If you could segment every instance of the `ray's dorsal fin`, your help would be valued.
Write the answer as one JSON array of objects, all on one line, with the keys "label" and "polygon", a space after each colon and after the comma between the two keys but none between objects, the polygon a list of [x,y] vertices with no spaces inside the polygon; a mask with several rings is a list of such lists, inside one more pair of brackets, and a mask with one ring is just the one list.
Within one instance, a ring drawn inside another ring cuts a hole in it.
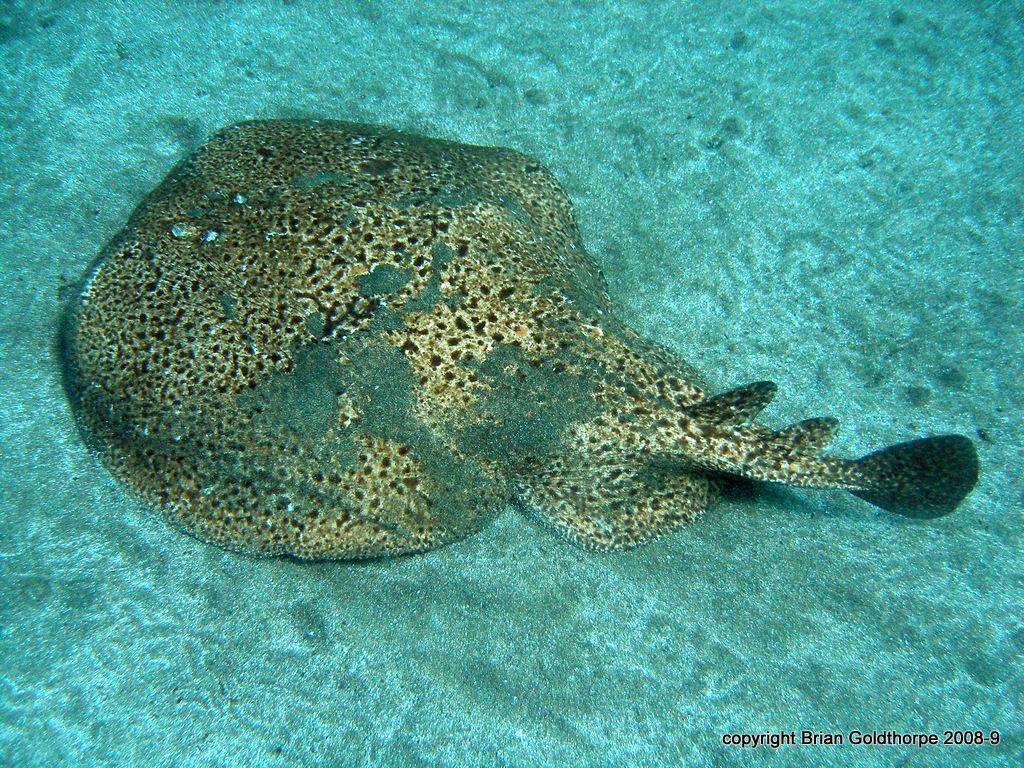
[{"label": "ray's dorsal fin", "polygon": [[689,418],[700,423],[725,426],[738,426],[747,424],[757,417],[772,400],[777,390],[777,385],[770,381],[759,381],[742,385],[726,392],[716,395],[685,409],[684,414]]},{"label": "ray's dorsal fin", "polygon": [[767,439],[770,450],[786,455],[819,456],[833,440],[839,428],[839,421],[830,417],[809,418],[798,422],[772,433]]}]

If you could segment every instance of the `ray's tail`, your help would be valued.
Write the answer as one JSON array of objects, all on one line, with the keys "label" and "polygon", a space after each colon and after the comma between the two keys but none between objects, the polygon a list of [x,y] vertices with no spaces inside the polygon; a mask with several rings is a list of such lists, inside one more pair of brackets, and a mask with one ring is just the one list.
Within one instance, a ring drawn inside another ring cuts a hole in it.
[{"label": "ray's tail", "polygon": [[975,487],[979,472],[979,462],[974,443],[962,435],[942,435],[899,443],[851,461],[823,454],[840,427],[838,421],[829,417],[806,419],[772,433],[752,423],[775,395],[776,385],[762,380],[708,398],[684,410],[684,416],[699,426],[690,431],[701,439],[691,440],[684,451],[690,458],[708,468],[753,479],[805,487],[843,489],[885,510],[915,519],[928,519],[950,514]]},{"label": "ray's tail", "polygon": [[979,463],[975,447],[969,438],[956,434],[930,437],[897,444],[869,454],[855,462],[855,470],[863,478],[866,488],[851,491],[855,495],[882,509],[912,518],[927,519],[941,516],[951,513],[977,484]]}]

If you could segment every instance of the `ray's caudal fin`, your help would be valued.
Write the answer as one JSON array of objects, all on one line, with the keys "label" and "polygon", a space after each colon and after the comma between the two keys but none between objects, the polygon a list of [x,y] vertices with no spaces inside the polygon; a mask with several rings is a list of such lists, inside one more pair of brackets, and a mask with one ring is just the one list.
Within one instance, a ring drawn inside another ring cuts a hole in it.
[{"label": "ray's caudal fin", "polygon": [[856,462],[856,468],[869,485],[866,489],[852,491],[855,495],[882,509],[912,518],[927,519],[946,515],[953,511],[974,487],[978,479],[979,463],[975,447],[969,439],[960,435],[941,435],[900,443],[867,455]]}]

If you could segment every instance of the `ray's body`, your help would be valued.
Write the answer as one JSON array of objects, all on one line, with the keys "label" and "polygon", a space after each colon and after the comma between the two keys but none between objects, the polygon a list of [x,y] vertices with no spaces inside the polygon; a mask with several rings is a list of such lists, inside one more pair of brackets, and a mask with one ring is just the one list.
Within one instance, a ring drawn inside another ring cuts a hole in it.
[{"label": "ray's body", "polygon": [[776,391],[764,381],[712,396],[689,365],[614,319],[601,277],[581,244],[569,201],[549,173],[532,159],[508,150],[467,146],[362,125],[327,121],[263,121],[238,124],[218,133],[163,181],[103,252],[70,313],[65,335],[69,392],[88,437],[115,474],[199,538],[238,550],[314,559],[365,557],[428,550],[464,536],[512,497],[520,499],[575,543],[600,550],[636,545],[697,518],[730,475],[807,487],[846,489],[898,513],[924,518],[948,513],[972,489],[978,473],[974,447],[962,436],[942,436],[901,444],[855,461],[822,455],[838,426],[833,419],[811,419],[774,432],[754,421]]}]

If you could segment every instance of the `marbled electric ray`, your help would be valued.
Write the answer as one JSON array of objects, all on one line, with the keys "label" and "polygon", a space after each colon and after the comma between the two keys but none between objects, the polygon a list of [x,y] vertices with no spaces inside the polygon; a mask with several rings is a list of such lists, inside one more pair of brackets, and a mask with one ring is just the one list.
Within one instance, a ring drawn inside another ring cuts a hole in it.
[{"label": "marbled electric ray", "polygon": [[711,395],[691,367],[614,319],[599,272],[582,246],[568,198],[540,163],[510,150],[470,146],[347,122],[274,120],[241,123],[222,130],[179,166],[146,198],[103,252],[68,314],[64,335],[69,395],[90,442],[114,474],[186,530],[204,540],[244,552],[314,559],[371,557],[433,549],[465,536],[510,500],[518,500],[575,543],[597,550],[637,545],[697,518],[732,475],[805,487],[846,489],[886,510],[924,519],[951,512],[975,485],[979,465],[972,442],[952,434],[903,443],[852,461],[823,453],[839,426],[833,418],[814,418],[774,431],[754,421],[776,391],[772,382],[759,382]]}]

